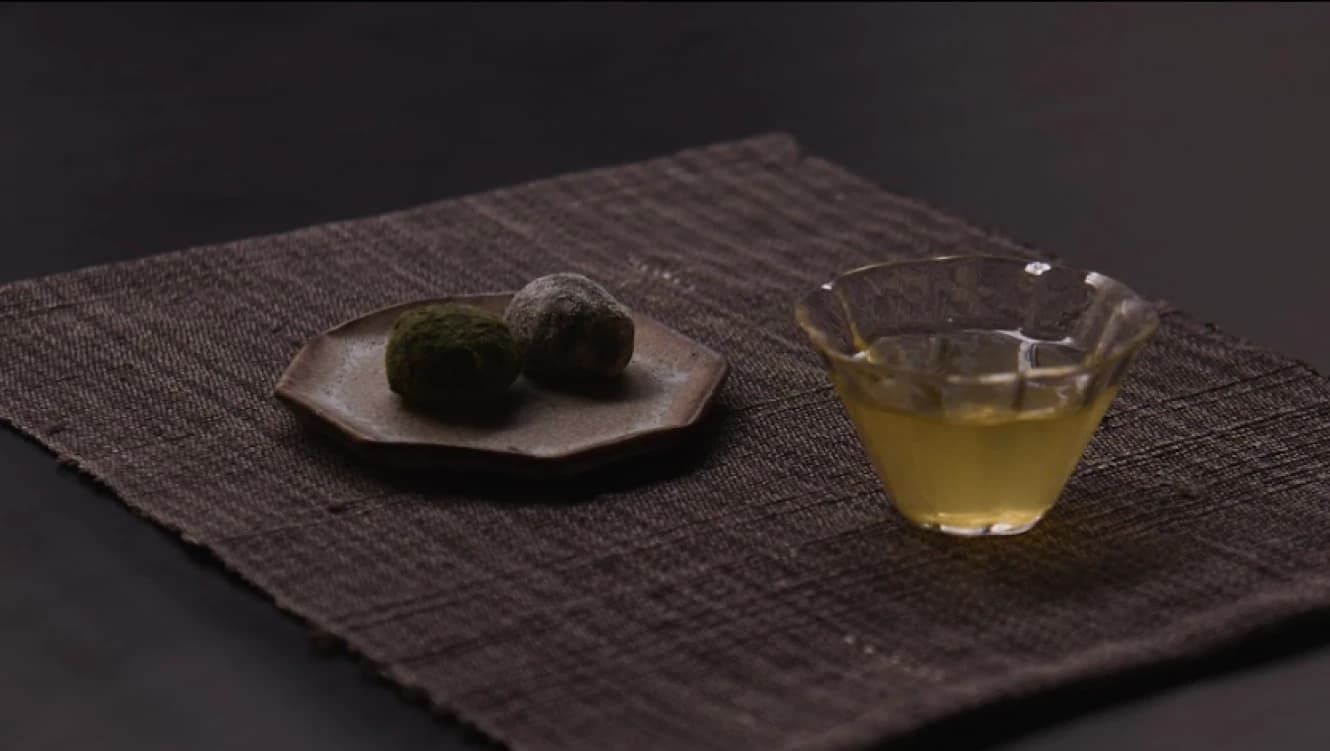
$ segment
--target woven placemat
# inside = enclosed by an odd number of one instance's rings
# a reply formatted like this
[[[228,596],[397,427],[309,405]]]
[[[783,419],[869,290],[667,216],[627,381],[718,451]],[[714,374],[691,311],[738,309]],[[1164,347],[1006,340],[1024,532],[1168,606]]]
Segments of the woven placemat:
[[[361,654],[392,679],[516,749],[823,749],[852,747],[900,735],[961,710],[1205,649],[1278,619],[1330,604],[1330,384],[1307,367],[1172,313],[1138,362],[1062,502],[1032,534],[1001,540],[959,540],[911,529],[891,511],[822,370],[791,321],[791,299],[841,270],[874,261],[946,253],[1032,253],[805,155],[787,136],[769,136],[392,213],[0,287],[0,417],[105,484],[134,509],[208,550],[287,609]],[[734,367],[713,414],[685,453],[646,459],[564,484],[395,475],[360,464],[305,430],[270,395],[277,377],[306,338],[345,319],[401,300],[518,287],[535,275],[568,269],[598,277],[630,305],[727,354]]]

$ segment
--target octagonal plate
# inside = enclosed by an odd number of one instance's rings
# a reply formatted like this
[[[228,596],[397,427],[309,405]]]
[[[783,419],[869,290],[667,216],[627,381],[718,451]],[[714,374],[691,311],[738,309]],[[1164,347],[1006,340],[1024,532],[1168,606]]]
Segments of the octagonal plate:
[[[703,416],[729,369],[724,359],[714,351],[642,315],[633,312],[636,330],[634,355],[623,375],[611,384],[577,392],[546,387],[523,376],[511,388],[509,398],[484,415],[441,418],[406,408],[388,387],[384,363],[384,349],[391,326],[403,311],[429,303],[452,302],[470,304],[501,315],[513,293],[500,293],[419,301],[383,309],[338,326],[306,343],[277,383],[275,394],[303,418],[371,460],[401,467],[487,470],[534,475],[574,474],[623,457],[667,446]]]

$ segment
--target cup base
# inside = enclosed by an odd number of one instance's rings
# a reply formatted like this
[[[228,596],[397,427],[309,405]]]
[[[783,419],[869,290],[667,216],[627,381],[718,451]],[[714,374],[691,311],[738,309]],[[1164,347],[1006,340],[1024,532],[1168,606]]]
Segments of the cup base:
[[[1016,524],[998,522],[981,526],[960,526],[910,520],[921,528],[954,536],[971,537],[998,536],[1008,536],[1021,534],[1030,530],[1040,521],[1042,515],[1022,523]]]

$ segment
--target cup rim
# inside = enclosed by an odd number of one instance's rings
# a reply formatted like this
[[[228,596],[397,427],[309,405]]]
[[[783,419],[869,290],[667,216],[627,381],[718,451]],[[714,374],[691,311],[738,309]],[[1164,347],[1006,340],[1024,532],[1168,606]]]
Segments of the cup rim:
[[[1100,273],[1042,258],[976,254],[956,254],[870,263],[840,273],[799,298],[794,305],[795,321],[823,355],[852,368],[864,368],[865,364],[845,354],[832,344],[829,335],[813,322],[808,308],[811,298],[826,293],[834,293],[836,283],[850,276],[885,268],[959,261],[993,261],[1030,266],[1040,264],[1046,267],[1039,273],[1056,268],[1085,274],[1087,278],[1094,277],[1103,283],[1116,285],[1131,298],[1145,303],[1148,315],[1137,331],[1130,337],[1098,356],[1092,353],[1076,364],[1032,367],[1022,371],[1006,371],[994,373],[964,374],[928,372],[901,366],[892,366],[889,372],[906,375],[915,380],[945,383],[951,385],[996,385],[1014,383],[1028,379],[1055,379],[1091,374],[1112,366],[1135,352],[1154,335],[1159,325],[1159,304],[1148,300],[1118,280]]]

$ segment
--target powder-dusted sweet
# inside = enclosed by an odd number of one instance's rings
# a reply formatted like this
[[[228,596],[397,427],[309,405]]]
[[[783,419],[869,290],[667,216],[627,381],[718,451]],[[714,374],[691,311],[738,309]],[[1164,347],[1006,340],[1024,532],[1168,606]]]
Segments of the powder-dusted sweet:
[[[521,350],[505,322],[496,315],[472,306],[457,304],[433,304],[404,312],[394,324],[386,350],[386,366],[390,388],[409,404],[426,407],[456,404],[470,400],[489,399],[499,396],[512,384],[521,371]]]
[[[527,371],[535,375],[554,378],[613,377],[624,371],[632,356],[634,345],[634,325],[629,311],[603,287],[581,274],[560,273],[536,278],[515,295],[507,309],[505,318],[525,353]]]

